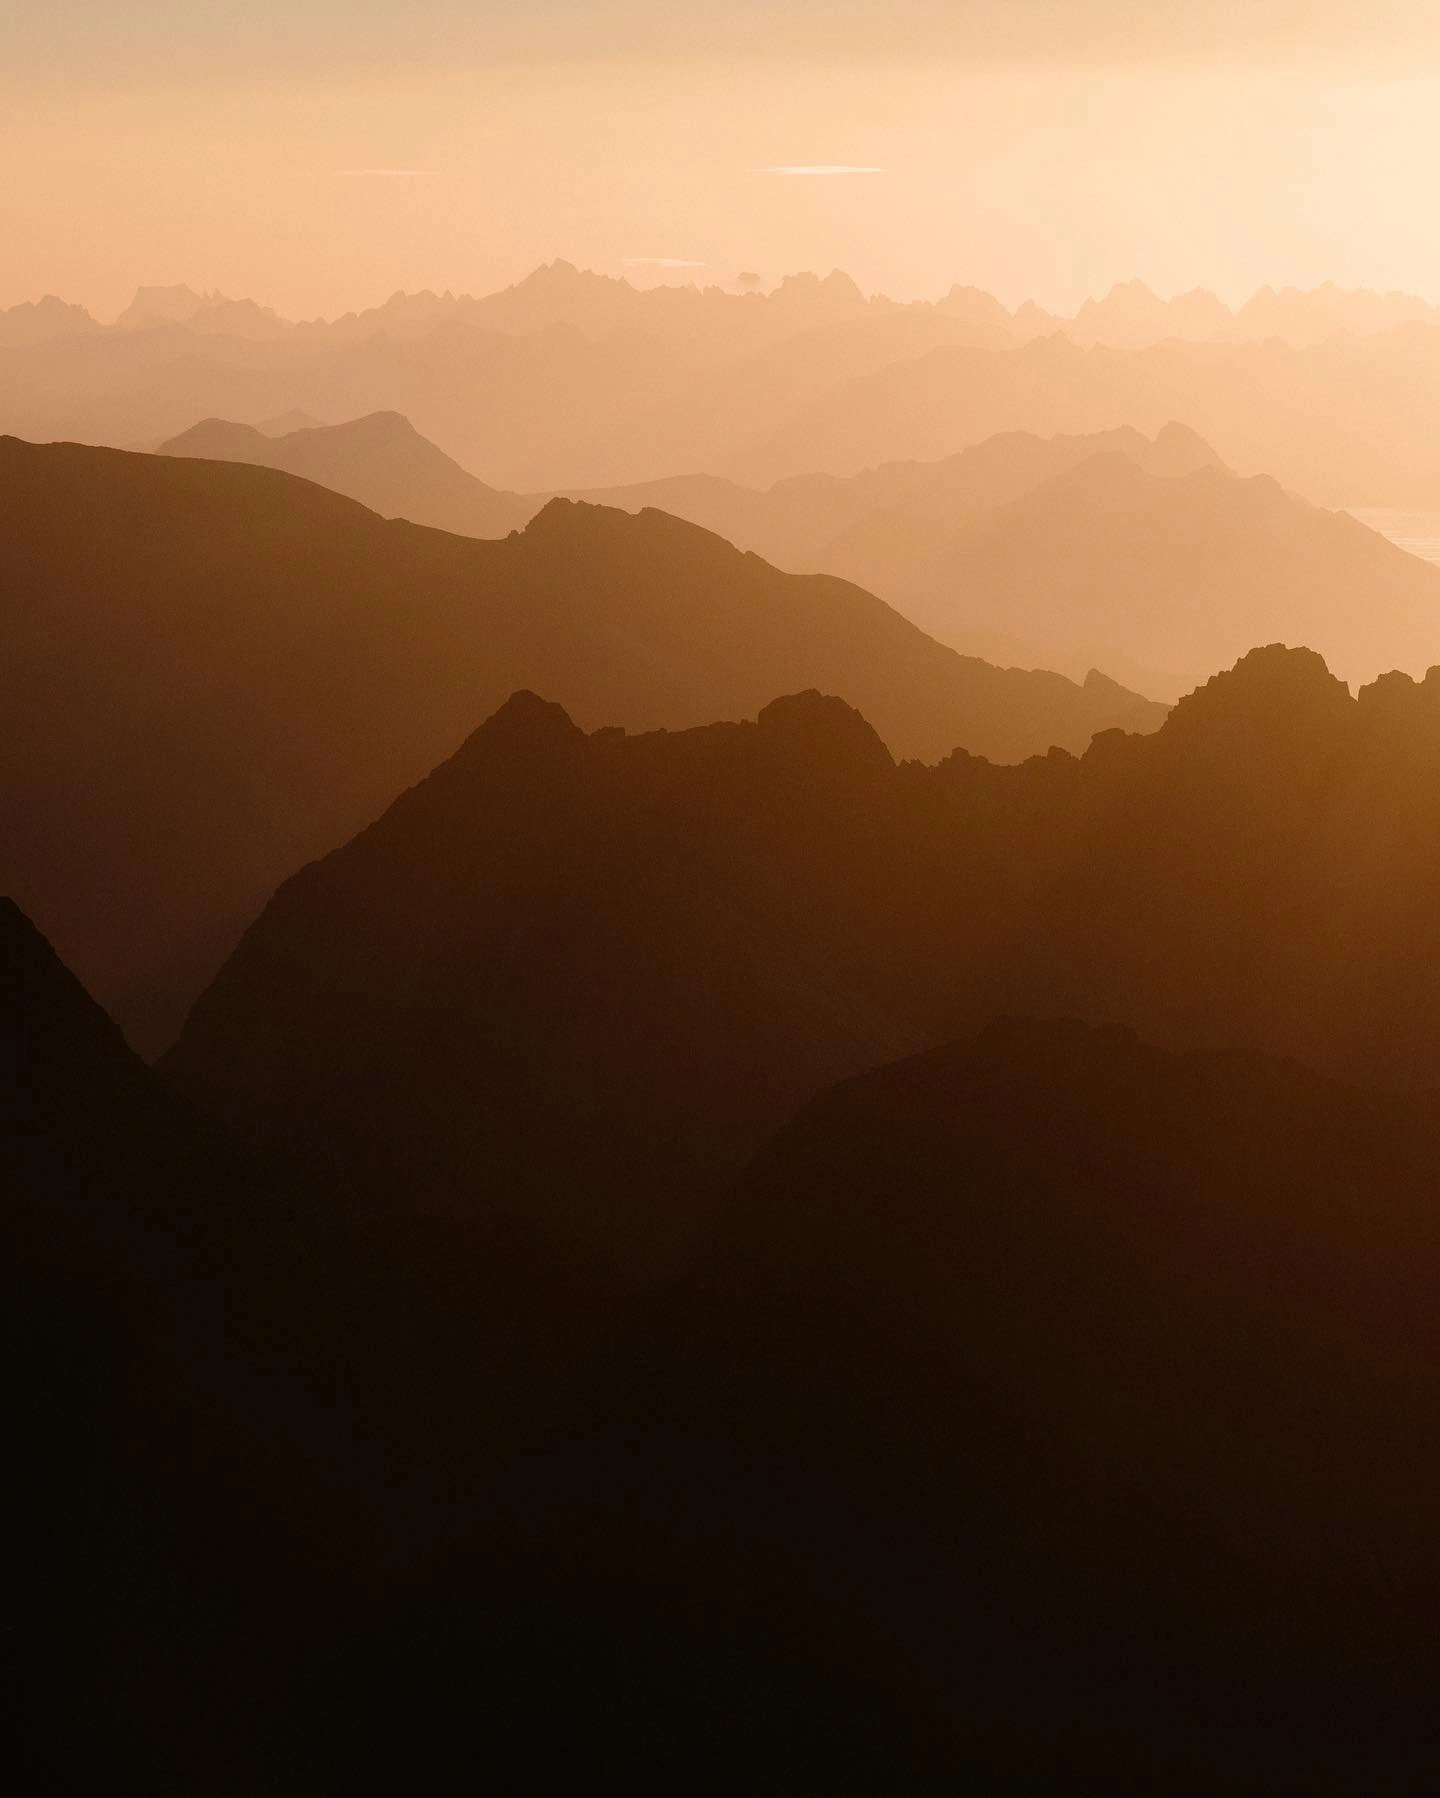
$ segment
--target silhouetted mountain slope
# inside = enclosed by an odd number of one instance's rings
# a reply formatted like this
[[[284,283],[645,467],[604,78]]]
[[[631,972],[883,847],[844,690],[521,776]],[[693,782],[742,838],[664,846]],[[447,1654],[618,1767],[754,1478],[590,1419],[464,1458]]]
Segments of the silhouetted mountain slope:
[[[501,493],[485,486],[420,435],[397,413],[378,413],[340,425],[301,428],[276,437],[256,427],[209,419],[159,446],[158,454],[249,463],[283,470],[342,493],[386,517],[403,517],[419,524],[478,537],[500,537],[523,525],[539,506],[521,496]]]
[[[1303,642],[1323,654],[1332,669],[1352,683],[1398,668],[1419,676],[1440,658],[1440,571],[1403,552],[1347,515],[1318,510],[1261,476],[1246,481],[1210,466],[1177,478],[1156,478],[1128,455],[1107,454],[1063,472],[968,527],[926,545],[915,530],[906,533],[893,579],[877,559],[853,569],[832,556],[826,566],[864,578],[915,621],[960,648],[973,650],[1002,638],[1030,645],[1034,658],[1070,672],[1098,664],[1169,698],[1260,641]]]
[[[166,1077],[224,1114],[262,1154],[338,1192],[346,1205],[446,1215],[517,1209],[643,1262],[728,1186],[745,1157],[818,1085],[912,1047],[918,1039],[845,975],[845,935],[826,927],[838,907],[796,879],[894,765],[876,734],[844,703],[809,693],[764,707],[757,722],[632,738],[613,730],[585,737],[559,707],[517,693],[452,758],[350,844],[289,880],[245,937],[165,1061]]]
[[[937,757],[956,745],[1013,758],[1059,743],[1079,748],[1101,727],[1152,728],[1164,710],[1097,678],[1081,688],[1057,676],[996,669],[941,648],[872,596],[834,580],[789,577],[678,520],[553,503],[521,535],[488,544],[381,519],[348,500],[269,469],[8,440],[0,441],[0,588],[5,612],[0,688],[11,758],[0,791],[0,821],[13,889],[141,1046],[159,1048],[269,891],[296,866],[342,841],[445,756],[518,685],[559,697],[584,725],[676,726],[753,713],[778,692],[815,686],[853,697],[897,754]]]
[[[164,1584],[151,1500],[170,1481],[174,1458],[205,1434],[206,1381],[195,1363],[217,1351],[236,1242],[276,1229],[276,1213],[248,1159],[219,1128],[159,1084],[11,900],[0,898],[0,1163],[4,1168],[5,1331],[12,1378],[7,1512],[25,1561],[9,1591],[10,1626],[25,1652],[16,1658],[9,1754],[13,1778],[36,1792],[84,1790],[96,1783],[144,1790],[143,1763],[122,1691],[126,1664],[143,1684],[148,1656],[129,1631],[147,1628],[129,1603],[140,1586],[158,1600]],[[139,1569],[154,1555],[155,1584]],[[151,1641],[160,1661],[173,1650]],[[188,1726],[171,1718],[178,1741]]]
[[[247,1160],[219,1128],[159,1084],[13,901],[0,898],[0,1050],[5,1074],[0,1083],[0,1133],[6,1145],[7,1184],[6,1227],[30,1266],[49,1265],[89,1282],[127,1282],[144,1273],[128,1264],[139,1246],[173,1256],[184,1237],[202,1237],[255,1178]]]
[[[553,1239],[534,1218],[405,1219],[403,1227],[362,1215],[346,1194],[275,1186],[221,1128],[156,1080],[11,901],[0,899],[0,1165],[4,1165],[5,1327],[16,1387],[10,1418],[9,1520],[26,1561],[8,1596],[9,1625],[26,1650],[13,1671],[9,1766],[28,1792],[308,1790],[289,1751],[290,1707],[370,1608],[424,1583],[458,1544],[483,1544],[497,1470],[548,1429],[554,1408],[632,1296],[606,1263]]]
[[[1009,1022],[821,1094],[758,1157],[694,1267],[603,1361],[576,1415],[512,1486],[511,1522],[411,1604],[368,1617],[305,1722],[335,1789],[389,1790],[406,1776],[437,1784],[481,1744],[502,1764],[519,1755],[537,1784],[563,1784],[582,1763],[652,1791],[676,1781],[705,1790],[1345,1790],[1398,1780],[1428,1756],[1433,1611],[1440,1591],[1433,1499],[1440,1372],[1431,1322],[1440,1233],[1433,1203],[1435,1124],[1421,1107],[1340,1087],[1290,1065],[1232,1052],[1171,1057],[1119,1032],[1064,1022]]]
[[[1009,768],[960,754],[937,766],[889,765],[879,744],[839,702],[800,698],[766,709],[759,724],[644,737],[582,736],[556,710],[518,698],[368,832],[282,887],[191,1015],[165,1071],[284,1165],[326,1174],[390,1209],[490,1206],[508,1197],[547,1216],[577,1192],[594,1201],[597,1228],[647,1195],[669,1216],[685,1191],[714,1191],[747,1142],[836,1065],[882,1060],[896,1041],[941,1042],[1006,1012],[1124,1021],[1167,1048],[1238,1046],[1293,1056],[1330,1073],[1400,1089],[1440,1087],[1440,983],[1435,976],[1440,857],[1433,826],[1440,794],[1440,679],[1388,678],[1353,699],[1311,651],[1260,650],[1183,701],[1153,737],[1104,733],[1080,761],[1060,751]]]
[[[813,1102],[758,1160],[705,1261],[634,1358],[585,1494],[600,1510],[577,1549],[577,1585],[613,1555],[592,1589],[622,1617],[619,1663],[685,1695],[697,1737],[739,1719],[728,1752],[754,1751],[772,1730],[791,1747],[824,1753],[824,1738],[764,1657],[849,1692],[892,1726],[897,1767],[1001,1789],[1184,1789],[1346,1783],[1426,1751],[1429,1648],[1440,1570],[1433,1528],[1440,1370],[1430,1319],[1440,1260],[1432,1120],[1423,1109],[1332,1085],[1294,1067],[1234,1053],[1170,1057],[1122,1033],[1064,1023],[1014,1023],[847,1083]],[[651,1693],[624,1698],[616,1681],[594,1707],[635,1751]]]

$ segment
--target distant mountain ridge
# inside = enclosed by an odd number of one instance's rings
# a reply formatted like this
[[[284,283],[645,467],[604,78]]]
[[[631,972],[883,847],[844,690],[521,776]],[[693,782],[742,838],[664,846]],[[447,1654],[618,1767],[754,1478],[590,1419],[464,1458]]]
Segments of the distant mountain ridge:
[[[1358,684],[1397,667],[1418,676],[1440,657],[1440,575],[1349,518],[1312,507],[1263,477],[1236,477],[1199,435],[1172,420],[1150,438],[1130,428],[1046,439],[1008,432],[939,462],[886,464],[848,479],[822,475],[790,478],[761,492],[715,476],[682,477],[625,488],[582,491],[570,497],[633,512],[655,507],[704,527],[794,573],[823,572],[854,580],[960,652],[1019,666],[1055,668],[1078,680],[1097,666],[1144,691],[1172,699],[1261,639],[1303,642],[1319,650],[1337,673]],[[550,496],[495,493],[474,480],[393,414],[269,440],[252,427],[206,421],[159,452],[263,463],[307,476],[387,513],[481,536],[500,535],[537,513]]]
[[[885,461],[933,460],[1004,431],[1091,433],[1127,425],[1148,434],[1179,418],[1214,446],[1222,461],[1245,474],[1267,473],[1312,501],[1333,505],[1433,506],[1440,502],[1440,448],[1416,422],[1440,387],[1440,327],[1414,321],[1372,338],[1344,334],[1295,348],[1273,339],[1230,345],[1167,341],[1142,348],[1084,347],[1055,334],[1000,353],[946,344],[878,370],[857,370],[793,412],[783,426],[754,436],[709,466],[747,485],[761,486],[818,469],[844,477]]]
[[[1414,322],[1440,322],[1440,307],[1411,294],[1344,288],[1330,281],[1310,290],[1263,286],[1235,310],[1204,288],[1164,299],[1140,279],[1119,280],[1104,296],[1087,298],[1072,317],[1049,311],[1028,300],[1012,310],[986,292],[957,284],[935,301],[895,302],[880,294],[867,297],[849,276],[836,269],[823,279],[809,272],[787,275],[771,288],[735,293],[718,284],[642,287],[556,259],[503,289],[481,296],[398,291],[379,307],[301,323],[282,319],[267,307],[186,286],[142,287],[111,325],[93,328],[126,331],[171,322],[208,332],[228,328],[240,335],[278,331],[343,338],[371,329],[422,331],[445,317],[468,317],[490,329],[530,332],[561,322],[596,333],[621,328],[648,314],[707,306],[761,306],[841,312],[872,307],[940,312],[976,325],[993,326],[1019,339],[1061,330],[1079,343],[1139,348],[1171,337],[1200,341],[1235,341],[1272,336],[1295,344],[1316,342],[1343,330],[1362,335]]]
[[[1130,456],[1111,453],[1064,470],[934,547],[927,565],[920,565],[909,542],[896,542],[905,560],[890,579],[877,556],[863,566],[872,585],[939,639],[978,653],[1006,645],[1011,660],[1038,656],[1066,671],[1096,662],[1168,699],[1181,694],[1258,639],[1303,643],[1321,653],[1332,670],[1357,686],[1397,668],[1419,678],[1440,659],[1440,572],[1346,515],[1315,508],[1262,475],[1243,480],[1210,462],[1179,476],[1156,477]]]
[[[384,410],[404,414],[423,435],[493,488],[528,492],[610,487],[709,470],[758,486],[817,470],[847,476],[885,461],[944,458],[1001,431],[1080,434],[1128,426],[1150,432],[1183,417],[1242,473],[1268,472],[1309,497],[1335,505],[1440,505],[1440,469],[1423,421],[1440,386],[1440,318],[1435,307],[1397,295],[1261,293],[1225,329],[1213,331],[1217,302],[1201,293],[1166,302],[1130,281],[1065,322],[1027,303],[1012,314],[990,297],[959,287],[932,304],[866,296],[843,274],[789,276],[768,293],[693,287],[645,287],[555,262],[495,295],[400,294],[368,312],[289,325],[258,304],[182,289],[143,290],[120,329],[54,303],[0,314],[0,429],[35,440],[73,440],[148,450],[212,416],[253,424],[297,411],[326,424]],[[872,411],[863,384],[880,381],[888,389]]]
[[[538,508],[519,496],[495,491],[473,477],[422,436],[398,413],[378,413],[340,425],[303,427],[275,435],[253,426],[208,419],[159,446],[156,454],[248,463],[279,469],[339,491],[386,517],[404,517],[419,524],[481,538],[499,537],[524,525]]]

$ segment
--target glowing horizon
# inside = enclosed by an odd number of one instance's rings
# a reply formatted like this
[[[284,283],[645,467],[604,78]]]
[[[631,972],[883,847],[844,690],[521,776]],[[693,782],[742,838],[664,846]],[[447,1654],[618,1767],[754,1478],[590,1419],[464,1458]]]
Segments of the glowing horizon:
[[[492,8],[483,16],[453,0],[282,9],[271,0],[224,24],[162,0],[135,21],[85,0],[65,17],[24,0],[0,22],[0,115],[12,178],[0,194],[0,306],[53,294],[113,317],[141,284],[178,284],[256,298],[288,317],[336,316],[404,290],[492,292],[558,255],[605,273],[694,265],[722,284],[751,269],[772,283],[787,271],[845,269],[866,292],[930,298],[958,282],[1062,313],[1134,276],[1162,295],[1206,287],[1234,306],[1261,286],[1340,284],[1440,298],[1440,243],[1424,222],[1440,213],[1440,9],[1383,0],[1359,20],[1351,7],[1290,4],[1164,18],[1133,0],[951,6],[898,0],[880,21],[861,3],[765,9],[701,4],[681,24],[645,0]]]

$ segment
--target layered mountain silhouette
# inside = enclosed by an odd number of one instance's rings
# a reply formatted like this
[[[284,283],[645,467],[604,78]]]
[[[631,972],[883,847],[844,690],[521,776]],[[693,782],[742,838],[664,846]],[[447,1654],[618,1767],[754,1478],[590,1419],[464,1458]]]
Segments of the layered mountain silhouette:
[[[583,724],[649,728],[752,715],[777,693],[818,686],[859,702],[896,755],[937,758],[957,746],[1013,759],[1057,743],[1081,749],[1097,728],[1154,728],[1164,711],[1096,674],[1081,687],[1059,676],[998,669],[942,648],[872,596],[839,581],[790,577],[677,519],[554,503],[511,539],[484,543],[387,520],[320,488],[268,469],[5,440],[0,449],[7,504],[0,530],[7,645],[1,678],[13,762],[0,802],[12,885],[85,980],[147,1051],[159,1048],[272,888],[298,865],[340,843],[440,761],[518,685],[557,696]]]
[[[484,485],[421,436],[397,413],[378,413],[340,425],[302,427],[280,433],[211,418],[159,446],[158,454],[245,463],[279,469],[343,493],[385,517],[403,517],[423,525],[482,538],[501,537],[524,525],[540,506],[517,495],[500,493]]]
[[[1243,309],[1125,281],[1066,320],[958,285],[935,304],[897,305],[839,273],[646,290],[556,261],[496,295],[412,294],[327,322],[184,286],[144,289],[112,325],[52,296],[0,313],[0,427],[163,453],[0,439],[0,860],[0,1163],[13,1405],[12,1784],[28,1792],[322,1793],[504,1791],[1404,1792],[1435,1785],[1440,1037],[1440,573],[1315,504],[1439,506],[1440,315],[1407,295],[1262,289]]]
[[[1235,312],[1205,288],[1165,300],[1138,278],[1117,282],[1102,298],[1089,298],[1068,318],[1026,301],[1012,311],[983,290],[957,283],[935,302],[897,303],[881,295],[866,296],[845,272],[788,274],[769,290],[754,282],[737,295],[718,285],[642,287],[556,259],[504,289],[482,296],[398,291],[380,306],[330,320],[286,321],[256,302],[196,291],[185,284],[141,287],[112,325],[102,326],[79,307],[92,328],[120,332],[170,323],[204,327],[228,308],[267,318],[282,332],[310,340],[348,341],[380,331],[413,337],[457,317],[503,333],[522,334],[564,324],[595,335],[657,323],[673,331],[727,322],[732,330],[764,331],[797,319],[804,325],[865,313],[935,315],[992,331],[998,340],[1064,332],[1080,343],[1139,348],[1168,339],[1201,341],[1276,338],[1299,347],[1342,333],[1371,335],[1413,322],[1436,322],[1437,308],[1415,295],[1322,285],[1312,290],[1263,286]]]
[[[825,475],[794,476],[760,492],[717,477],[677,477],[627,488],[601,489],[578,496],[630,510],[650,504],[700,523],[779,564],[802,571],[826,570],[857,579],[864,568],[889,585],[908,584],[935,560],[940,545],[991,508],[1017,498],[1082,461],[1099,454],[1120,454],[1157,475],[1177,475],[1218,462],[1209,444],[1173,422],[1149,439],[1132,429],[1045,440],[1026,433],[1003,434],[935,463],[888,463],[847,478]]]
[[[1440,656],[1440,582],[1431,568],[1349,517],[1315,508],[1265,477],[1236,477],[1197,434],[1170,422],[1151,439],[1131,429],[1049,438],[1007,432],[940,462],[886,464],[851,477],[795,476],[760,492],[717,478],[678,478],[592,496],[623,508],[650,503],[707,525],[784,567],[836,573],[874,590],[937,637],[967,652],[1074,673],[1098,664],[1148,692],[1174,697],[1263,638],[1312,645],[1345,679],[1364,682],[1396,667],[1420,675]]]
[[[361,314],[290,324],[258,304],[180,289],[144,289],[113,327],[49,301],[0,315],[0,428],[23,436],[152,448],[211,416],[255,423],[297,410],[327,422],[396,410],[463,466],[500,490],[551,491],[634,483],[708,470],[760,487],[814,470],[846,476],[888,460],[944,458],[1003,430],[1077,434],[1187,419],[1243,474],[1268,472],[1311,499],[1334,505],[1435,506],[1440,477],[1425,420],[1438,382],[1436,309],[1407,295],[1262,289],[1235,317],[1204,291],[1163,301],[1138,282],[1123,283],[1067,321],[1029,303],[1012,312],[972,289],[958,288],[931,305],[867,296],[844,274],[789,276],[769,293],[664,286],[644,289],[558,261],[495,295],[401,294]]]
[[[1364,681],[1395,668],[1422,674],[1440,652],[1440,576],[1352,518],[1319,510],[1262,477],[1234,477],[1200,436],[1173,422],[1151,439],[1132,429],[1044,439],[1025,433],[1003,434],[940,462],[887,464],[847,479],[818,475],[787,479],[762,492],[713,476],[681,477],[570,496],[628,511],[655,507],[703,526],[789,570],[838,574],[876,592],[939,639],[966,653],[1023,666],[1054,668],[1080,680],[1096,665],[1147,691],[1171,699],[1263,637],[1308,643],[1348,680]],[[480,536],[498,536],[539,512],[551,496],[496,494],[468,475],[393,414],[268,440],[252,427],[206,421],[160,450],[285,467],[384,512]]]
[[[1123,1021],[1170,1048],[1244,1046],[1394,1089],[1440,1086],[1440,994],[1427,948],[1440,895],[1440,857],[1432,827],[1440,777],[1440,678],[1389,677],[1353,698],[1313,652],[1271,647],[1186,698],[1153,737],[1103,733],[1079,761],[1061,750],[1010,768],[960,754],[935,767],[893,763],[874,733],[840,701],[800,695],[763,710],[758,723],[651,736],[584,735],[555,707],[518,695],[434,774],[346,847],[283,885],[191,1015],[165,1073],[261,1153],[387,1210],[482,1212],[515,1201],[551,1212],[578,1193],[596,1232],[649,1198],[661,1217],[723,1185],[785,1109],[837,1073],[973,1030],[1000,1012]]]
[[[1368,338],[1340,335],[1296,350],[1276,340],[1231,344],[1160,343],[1141,349],[1085,348],[1058,334],[1002,351],[948,345],[839,382],[770,433],[705,461],[712,470],[756,487],[817,470],[845,476],[883,461],[941,458],[1002,431],[1086,434],[1127,425],[1149,433],[1178,418],[1199,432],[1227,464],[1246,474],[1268,473],[1312,501],[1333,505],[1435,506],[1440,490],[1440,459],[1429,437],[1413,423],[1418,396],[1433,392],[1440,377],[1440,328],[1416,321]]]
[[[1213,450],[1181,425],[1168,424],[1153,441],[1130,429],[1046,441],[1021,432],[1001,436],[937,463],[888,464],[847,479],[824,475],[792,477],[763,492],[715,475],[678,476],[621,487],[572,490],[564,494],[497,494],[464,471],[396,414],[378,414],[339,425],[282,431],[211,418],[158,446],[158,453],[277,466],[347,495],[382,513],[478,536],[498,536],[522,525],[556,496],[633,511],[655,508],[682,517],[796,572],[842,572],[848,579],[872,565],[880,580],[895,583],[898,564],[912,582],[936,557],[938,535],[950,536],[994,506],[1013,500],[1093,455],[1122,454],[1152,473],[1172,476],[1217,463]]]
[[[28,1527],[52,1573],[29,1631],[41,1686],[71,1707],[39,1745],[87,1780],[124,1765],[141,1785],[266,1789],[302,1767],[320,1790],[433,1784],[474,1757],[542,1783],[598,1770],[654,1782],[701,1762],[714,1790],[809,1777],[915,1784],[1178,1786],[1393,1783],[1427,1749],[1435,1551],[1434,1165],[1440,1002],[1429,951],[1440,892],[1438,683],[1393,676],[1351,696],[1311,651],[1261,649],[1183,701],[1153,736],[1102,735],[1083,758],[898,764],[853,708],[811,692],[774,702],[754,722],[639,735],[581,731],[555,706],[522,692],[356,839],[288,880],[241,942],[156,1074],[144,1069],[14,906],[0,907],[8,1080],[0,1122],[28,1299],[14,1314],[44,1398],[21,1417]],[[1400,1089],[1365,1092],[1255,1052],[1264,1047]]]
[[[1071,468],[939,543],[922,568],[911,539],[896,535],[896,577],[886,580],[874,532],[862,568],[869,583],[939,639],[973,651],[1004,649],[1009,660],[1037,659],[1066,671],[1097,662],[1165,697],[1174,697],[1263,638],[1305,643],[1322,653],[1332,669],[1350,682],[1368,681],[1395,668],[1421,676],[1440,656],[1440,572],[1348,516],[1311,507],[1262,475],[1243,480],[1211,464],[1179,477],[1157,478],[1129,455],[1111,453]],[[826,565],[861,579],[861,573],[832,556]]]
[[[286,882],[199,1004],[164,1067],[169,1080],[230,1120],[250,1143],[306,1182],[333,1186],[339,1204],[418,1214],[477,1215],[513,1208],[637,1259],[653,1253],[728,1188],[747,1155],[819,1086],[916,1046],[917,1034],[845,972],[849,920],[842,898],[817,892],[815,856],[831,869],[872,788],[888,786],[895,764],[874,731],[844,702],[810,693],[773,702],[755,722],[633,737],[612,729],[585,736],[558,706],[517,693],[440,768],[351,843]]]

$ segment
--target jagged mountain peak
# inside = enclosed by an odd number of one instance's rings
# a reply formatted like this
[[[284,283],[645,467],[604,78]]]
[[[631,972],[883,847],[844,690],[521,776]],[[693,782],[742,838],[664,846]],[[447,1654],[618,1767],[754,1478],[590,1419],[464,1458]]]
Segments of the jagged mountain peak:
[[[1301,753],[1317,732],[1326,735],[1349,725],[1356,705],[1346,684],[1331,673],[1322,655],[1308,648],[1275,643],[1255,648],[1179,701],[1159,733],[1170,742],[1210,733],[1218,727],[1253,727],[1258,737],[1285,742]]]
[[[762,708],[757,717],[757,727],[789,760],[818,775],[859,777],[891,771],[894,762],[880,737],[859,711],[838,697],[813,689],[778,698]]]

